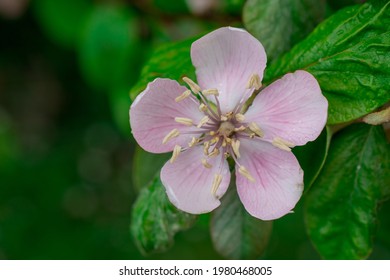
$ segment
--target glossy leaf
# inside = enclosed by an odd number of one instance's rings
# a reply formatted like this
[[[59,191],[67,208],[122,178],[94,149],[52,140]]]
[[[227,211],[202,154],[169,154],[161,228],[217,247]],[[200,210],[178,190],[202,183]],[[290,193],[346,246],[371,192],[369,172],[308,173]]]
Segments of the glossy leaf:
[[[329,150],[328,158],[322,171],[308,194],[306,202],[306,218],[307,230],[314,245],[322,257],[328,259],[363,259],[368,257],[372,249],[376,223],[377,208],[378,204],[385,196],[390,184],[390,146],[386,141],[382,127],[377,127],[361,124],[355,124],[335,135]]]
[[[243,11],[243,21],[246,28],[257,38],[261,41],[265,48],[269,62],[287,51],[298,42],[304,38],[313,30],[316,25],[324,19],[326,10],[325,0],[248,0],[245,5]]]
[[[164,252],[173,245],[174,239],[174,235],[178,232],[190,228],[194,223],[196,219],[196,216],[182,212],[173,206],[169,201],[158,175],[151,183],[148,187],[143,189],[134,205],[131,224],[131,232],[140,251],[146,254],[160,252]]]
[[[310,142],[303,146],[294,147],[293,152],[297,158],[304,172],[304,185],[305,191],[306,193],[314,182],[321,170],[325,162],[327,156],[331,138],[331,133],[330,128],[326,127],[315,141]]]
[[[190,47],[192,43],[196,38],[192,38],[185,41],[167,44],[160,47],[155,50],[145,65],[142,70],[140,79],[135,86],[131,89],[130,94],[131,98],[134,100],[139,93],[146,88],[147,84],[157,78],[168,78],[179,81],[182,77],[187,76],[191,78],[195,78],[195,70],[191,62],[190,55]]]
[[[128,9],[122,6],[106,5],[99,5],[95,7],[87,21],[82,37],[80,49],[80,62],[83,73],[88,82],[95,87],[102,90],[113,90],[119,86],[129,85],[134,77],[133,71],[137,64],[138,59],[143,55],[139,46],[137,35],[138,26],[134,14]]]
[[[378,108],[390,100],[390,52],[390,1],[377,0],[369,2],[360,6],[353,6],[339,11],[321,24],[303,41],[297,45],[288,53],[273,63],[267,70],[265,79],[267,83],[289,72],[299,69],[307,70],[315,76],[329,102],[329,110],[328,123],[335,124],[350,121],[360,117]]]
[[[246,211],[238,197],[235,186],[235,178],[232,178],[232,182],[222,200],[221,206],[216,209],[212,214],[211,225],[211,235],[215,249],[224,257],[230,259],[252,259],[260,257],[264,252],[268,244],[272,229],[272,221],[262,221],[249,215]]]
[[[133,160],[133,169],[132,176],[135,187],[139,190],[143,188],[153,180],[154,180],[155,176],[160,175],[160,170],[165,163],[172,155],[168,153],[162,154],[155,154],[147,152],[138,146],[137,145],[135,152]]]

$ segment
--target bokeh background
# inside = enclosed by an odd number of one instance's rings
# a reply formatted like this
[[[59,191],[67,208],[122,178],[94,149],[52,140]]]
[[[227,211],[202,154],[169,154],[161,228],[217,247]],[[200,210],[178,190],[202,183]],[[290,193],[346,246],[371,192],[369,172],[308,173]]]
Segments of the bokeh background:
[[[0,259],[209,259],[222,258],[213,249],[208,228],[209,215],[202,215],[193,229],[177,234],[175,244],[168,252],[143,257],[136,248],[129,230],[132,205],[138,194],[133,182],[133,157],[136,145],[131,136],[128,120],[129,91],[139,77],[142,66],[155,46],[187,38],[227,25],[240,26],[240,13],[245,0],[144,0],[125,1],[95,0],[0,0]],[[304,259],[319,258],[307,237],[304,228],[300,203],[294,215],[289,215],[275,222],[270,244],[263,258],[274,259]],[[380,224],[378,231],[378,237],[372,258],[390,258],[390,245],[386,234],[390,224]],[[380,215],[385,216],[390,207],[389,202],[380,209]]]

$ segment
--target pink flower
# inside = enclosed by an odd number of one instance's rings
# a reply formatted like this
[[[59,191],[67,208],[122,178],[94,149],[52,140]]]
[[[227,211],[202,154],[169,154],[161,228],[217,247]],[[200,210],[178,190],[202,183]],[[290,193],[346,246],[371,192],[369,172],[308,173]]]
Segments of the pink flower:
[[[137,97],[130,109],[130,119],[133,135],[142,148],[153,153],[163,153],[174,151],[171,160],[165,164],[161,171],[161,179],[170,200],[176,207],[186,212],[197,214],[209,212],[220,205],[220,199],[227,190],[230,180],[230,172],[227,158],[232,158],[235,163],[236,182],[238,194],[246,210],[253,216],[263,220],[269,220],[279,218],[292,210],[302,195],[303,187],[303,173],[297,160],[291,151],[292,147],[305,144],[317,138],[326,123],[328,103],[322,94],[316,79],[307,71],[298,71],[286,75],[265,88],[257,95],[249,109],[245,110],[245,103],[255,90],[260,89],[264,70],[266,65],[266,54],[260,42],[243,29],[224,27],[208,34],[193,43],[191,49],[191,60],[196,69],[198,85],[188,78],[183,78],[190,90],[173,80],[157,78]]]

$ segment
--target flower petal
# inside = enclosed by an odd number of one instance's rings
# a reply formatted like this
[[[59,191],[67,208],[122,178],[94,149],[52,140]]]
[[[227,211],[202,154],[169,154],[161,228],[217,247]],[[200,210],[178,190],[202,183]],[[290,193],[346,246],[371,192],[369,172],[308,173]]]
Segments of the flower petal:
[[[254,217],[264,220],[269,220],[276,219],[288,213],[292,210],[300,198],[303,190],[303,173],[297,160],[292,153],[277,148],[266,142],[260,140],[246,139],[240,139],[241,143],[240,152],[241,156],[237,161],[248,170],[250,175],[254,178],[255,182],[252,182],[238,172],[238,168],[236,168],[236,179],[238,194],[247,211]]]
[[[147,151],[155,153],[162,153],[172,151],[175,145],[187,146],[193,136],[199,134],[188,134],[182,135],[169,141],[165,145],[161,142],[167,134],[174,129],[178,129],[181,133],[196,130],[196,127],[189,127],[175,122],[175,117],[182,117],[192,119],[196,124],[204,115],[198,109],[198,103],[191,97],[185,99],[179,102],[175,102],[175,98],[182,94],[187,88],[178,84],[176,81],[168,79],[161,79],[159,78],[148,84],[147,88],[138,96],[131,106],[130,111],[130,120],[133,136],[141,147]]]
[[[275,137],[282,138],[296,145],[303,145],[317,138],[326,124],[328,103],[326,99],[322,94],[317,80],[309,73],[305,71],[300,70],[293,73],[287,74],[264,89],[255,99],[252,105],[245,114],[245,121],[249,122],[255,122],[264,132],[264,138],[272,141]]]
[[[179,209],[189,213],[196,214],[207,213],[218,207],[220,204],[219,198],[223,196],[227,189],[230,181],[230,173],[227,161],[222,153],[215,157],[208,159],[208,163],[212,165],[210,169],[202,165],[201,159],[204,157],[203,152],[203,146],[196,146],[179,155],[176,161],[172,163],[167,162],[161,170],[161,180],[166,189],[167,194],[171,202]],[[222,180],[215,194],[213,194],[212,189],[214,178],[216,174],[222,175]]]
[[[261,81],[266,64],[266,55],[262,44],[254,37],[245,30],[231,27],[225,27],[216,30],[204,36],[193,43],[191,49],[191,56],[192,62],[196,69],[197,80],[202,89],[217,88],[219,92],[222,112],[226,113],[233,110],[242,98],[248,98],[253,90],[246,89],[247,84],[253,74],[258,74]]]

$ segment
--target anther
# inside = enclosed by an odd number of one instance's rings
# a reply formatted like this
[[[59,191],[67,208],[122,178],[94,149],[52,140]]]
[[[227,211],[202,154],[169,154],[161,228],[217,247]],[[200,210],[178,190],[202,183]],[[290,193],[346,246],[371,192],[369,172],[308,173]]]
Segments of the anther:
[[[214,144],[218,142],[220,138],[221,137],[217,136],[213,138],[210,142],[210,144]]]
[[[187,77],[183,77],[183,81],[188,84],[188,85],[194,93],[199,94],[201,92],[201,88],[193,81],[189,78]]]
[[[212,185],[211,192],[215,197],[216,195],[216,194],[220,186],[222,179],[222,175],[220,174],[215,174]]]
[[[162,141],[163,144],[165,144],[170,140],[173,138],[177,137],[181,134],[180,133],[177,129],[174,129],[166,135]]]
[[[251,175],[247,169],[243,166],[242,165],[238,168],[240,169],[238,170],[241,175],[242,175],[250,181],[253,182],[255,182],[255,180]]]
[[[181,151],[181,146],[177,145],[175,145],[172,156],[170,160],[170,163],[172,163],[176,160],[179,155]]]
[[[264,133],[259,127],[256,123],[253,122],[249,124],[249,129],[254,132],[254,133],[260,137],[263,137],[264,135]]]
[[[207,110],[207,106],[205,104],[201,103],[199,107],[199,109],[201,112],[205,112]]]
[[[235,119],[239,122],[243,122],[245,120],[245,116],[242,114],[239,113],[235,115]]]
[[[240,141],[238,140],[234,140],[234,138],[231,145],[234,153],[237,157],[238,158],[240,158],[239,148],[240,146]]]
[[[295,146],[294,144],[286,140],[279,137],[275,137],[272,142],[272,146],[273,145],[276,147],[286,151],[291,151],[291,148]]]
[[[183,93],[174,99],[176,100],[174,101],[179,102],[185,99],[191,95],[191,91],[189,90],[187,90],[183,92]]]
[[[220,119],[222,121],[227,121],[228,120],[227,116],[223,115],[222,115]]]
[[[213,136],[217,133],[214,131],[210,131],[209,134],[211,136]]]
[[[179,117],[175,117],[175,121],[178,123],[183,124],[187,126],[191,126],[193,125],[193,121],[191,119],[187,118]]]
[[[207,168],[212,168],[212,166],[209,162],[208,164],[207,160],[204,158],[203,157],[201,161],[203,166]]]
[[[191,142],[189,142],[188,146],[191,147],[193,147],[198,141],[199,140],[194,137],[193,136]]]
[[[253,74],[250,78],[247,84],[247,89],[249,89],[256,88],[254,89],[259,90],[261,87],[262,86],[260,76],[257,74]]]
[[[210,120],[208,116],[204,116],[199,122],[197,126],[197,128],[200,128]]]
[[[218,153],[220,153],[218,148],[215,147],[212,152],[208,154],[208,157],[211,158],[216,156],[220,154]]]
[[[206,141],[205,143],[204,141],[204,146],[203,151],[205,155],[209,155],[210,142]]]
[[[224,156],[226,160],[230,155],[230,153],[228,152],[224,152]]]
[[[219,93],[217,89],[213,88],[211,89],[207,89],[202,91],[203,95],[208,96],[212,95],[217,96],[219,96]]]
[[[236,132],[240,132],[246,130],[246,127],[242,125],[243,126],[237,127],[239,128],[234,128],[235,133]]]

